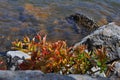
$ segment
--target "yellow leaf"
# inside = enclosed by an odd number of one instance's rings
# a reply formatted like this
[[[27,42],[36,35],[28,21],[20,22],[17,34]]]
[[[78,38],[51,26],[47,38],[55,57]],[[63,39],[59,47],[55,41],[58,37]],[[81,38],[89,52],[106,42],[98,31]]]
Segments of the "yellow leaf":
[[[28,38],[27,36],[23,38],[23,42],[27,43],[30,42],[29,36]]]

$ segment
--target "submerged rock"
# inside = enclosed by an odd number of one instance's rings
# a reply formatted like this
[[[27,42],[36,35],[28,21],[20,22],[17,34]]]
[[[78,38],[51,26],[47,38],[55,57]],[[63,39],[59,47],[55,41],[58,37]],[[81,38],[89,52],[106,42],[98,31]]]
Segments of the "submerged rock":
[[[68,16],[70,17],[65,18],[70,22],[74,21],[79,27],[81,25],[90,29],[97,28],[100,26],[98,24],[97,26],[97,22],[96,24],[93,20],[86,16],[82,14],[77,13],[72,15]]]
[[[73,29],[74,29],[76,33],[81,34],[85,36],[87,35],[99,27],[97,24],[97,22],[96,24],[93,20],[86,16],[82,14],[77,13],[72,15],[71,14],[68,18],[67,16],[66,19],[68,22],[69,23],[73,25]]]

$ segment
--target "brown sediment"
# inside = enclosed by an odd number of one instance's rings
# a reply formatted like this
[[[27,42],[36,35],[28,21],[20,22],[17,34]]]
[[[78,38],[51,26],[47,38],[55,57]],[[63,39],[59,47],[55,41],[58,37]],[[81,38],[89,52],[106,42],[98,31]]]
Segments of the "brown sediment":
[[[50,13],[49,8],[35,7],[34,5],[30,4],[25,4],[25,9],[28,13],[33,15],[34,17],[38,18],[42,18],[47,19],[50,15]]]

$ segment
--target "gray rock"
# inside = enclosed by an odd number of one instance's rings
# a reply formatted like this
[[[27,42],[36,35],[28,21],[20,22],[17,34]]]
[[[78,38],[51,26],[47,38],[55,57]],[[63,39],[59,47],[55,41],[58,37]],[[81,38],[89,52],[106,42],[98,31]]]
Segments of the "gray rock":
[[[7,61],[8,70],[18,70],[18,68],[19,70],[18,65],[24,61],[26,59],[30,59],[32,57],[26,53],[25,53],[21,51],[9,51],[6,53]]]
[[[99,71],[97,71],[101,69],[97,66],[96,67],[92,67],[91,70],[96,73],[92,74],[92,76],[95,76],[106,77],[105,73],[103,71],[102,73]],[[95,72],[96,71],[98,72]]]
[[[80,45],[82,44],[86,44],[88,46],[88,50],[93,50],[94,48],[98,48],[102,46],[106,47],[108,54],[107,56],[110,58],[110,61],[117,59],[120,59],[120,26],[118,26],[113,23],[109,23],[108,25],[105,25],[99,28],[92,33],[81,40],[81,42],[75,44],[74,48],[75,48]]]
[[[11,56],[13,58],[16,56],[20,58],[24,58],[23,57],[26,59],[30,59],[32,57],[26,53],[25,53],[21,51],[8,51],[7,54],[7,56]]]
[[[114,67],[115,73],[113,73],[119,77],[120,77],[120,62],[115,62]]]
[[[109,77],[111,80],[120,80],[120,61],[118,61],[114,62],[114,64],[113,68],[114,72],[110,74],[112,75]]]
[[[72,75],[74,74],[71,75],[67,75],[69,76],[65,75],[67,76],[58,74],[51,73],[45,74],[40,71],[35,70],[37,71],[26,70],[28,71],[0,71],[0,80],[108,80],[110,79],[99,77],[94,77],[94,78],[87,75]]]
[[[68,75],[74,78],[76,80],[111,80],[109,78],[101,77],[100,76],[92,77],[88,75],[84,75],[76,74],[70,74],[72,75]]]

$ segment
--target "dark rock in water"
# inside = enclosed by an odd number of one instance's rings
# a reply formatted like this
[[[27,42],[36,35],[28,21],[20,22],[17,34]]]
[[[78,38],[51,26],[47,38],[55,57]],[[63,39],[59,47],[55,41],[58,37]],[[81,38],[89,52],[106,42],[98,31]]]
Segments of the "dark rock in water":
[[[91,50],[95,48],[99,48],[99,47],[103,46],[107,49],[108,55],[107,55],[110,59],[110,61],[117,59],[120,59],[120,26],[118,26],[113,23],[109,23],[108,25],[103,26],[99,28],[95,31],[81,40],[79,43],[75,44],[74,48],[75,48],[81,44],[85,44],[88,45],[88,49]]]
[[[77,13],[73,15],[70,15],[72,16],[65,18],[70,21],[71,20],[72,20],[79,25],[83,25],[84,27],[88,27],[90,29],[94,28],[98,28],[98,25],[91,19],[86,16],[85,16],[82,14]]]
[[[76,33],[81,34],[87,34],[87,35],[93,31],[97,28],[99,27],[94,21],[87,17],[81,14],[77,13],[73,15],[71,15],[68,17],[66,17],[66,21],[67,19],[68,23],[73,24],[73,29],[74,29]]]

